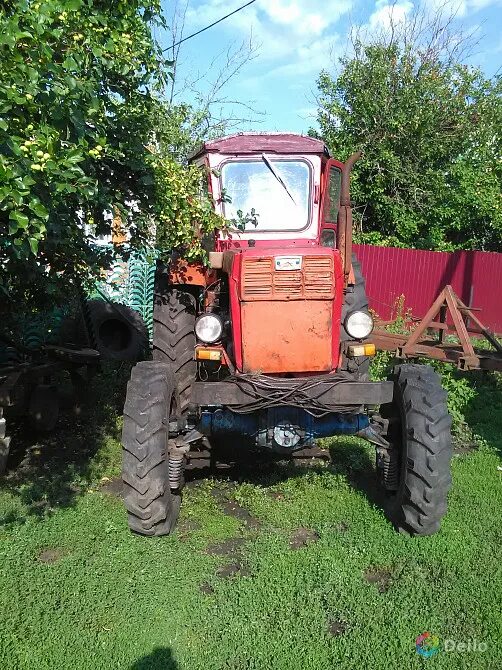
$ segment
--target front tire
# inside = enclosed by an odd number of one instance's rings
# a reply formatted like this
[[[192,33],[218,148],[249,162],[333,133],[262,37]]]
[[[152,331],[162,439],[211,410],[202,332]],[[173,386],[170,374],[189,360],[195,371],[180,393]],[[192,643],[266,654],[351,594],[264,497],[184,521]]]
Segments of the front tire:
[[[182,414],[186,413],[190,400],[192,384],[195,380],[197,367],[194,357],[196,342],[195,328],[196,312],[196,298],[189,292],[171,286],[164,291],[156,289],[153,318],[154,322],[153,339],[153,360],[169,363],[174,372],[180,400],[180,410]]]
[[[122,432],[124,501],[128,514],[128,522],[131,530],[142,535],[156,536],[169,534],[175,526],[180,509],[181,497],[179,492],[174,493],[169,489],[168,460],[168,426],[170,414],[176,411],[175,377],[169,365],[149,361],[138,363],[134,368],[127,389],[127,393],[124,411],[124,423]]]
[[[442,388],[440,378],[429,365],[403,364],[395,368],[393,378],[395,386],[393,403],[382,407],[382,415],[390,419],[388,440],[397,452],[396,466],[399,474],[398,488],[395,493],[388,493],[386,511],[389,518],[398,530],[414,535],[431,535],[437,532],[447,509],[447,495],[451,485],[451,461],[452,455],[451,432],[451,418],[448,413],[446,391]]]

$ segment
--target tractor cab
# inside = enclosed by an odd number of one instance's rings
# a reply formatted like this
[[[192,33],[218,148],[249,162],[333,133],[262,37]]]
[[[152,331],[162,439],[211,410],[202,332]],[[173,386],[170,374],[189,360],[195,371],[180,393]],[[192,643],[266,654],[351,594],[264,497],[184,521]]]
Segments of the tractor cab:
[[[246,248],[253,245],[285,248],[306,247],[319,245],[335,247],[334,229],[337,223],[343,164],[330,158],[324,142],[308,137],[290,134],[245,133],[205,143],[192,158],[192,162],[208,168],[210,192],[214,199],[216,211],[234,225],[219,235],[217,250]],[[331,234],[322,233],[331,227]]]

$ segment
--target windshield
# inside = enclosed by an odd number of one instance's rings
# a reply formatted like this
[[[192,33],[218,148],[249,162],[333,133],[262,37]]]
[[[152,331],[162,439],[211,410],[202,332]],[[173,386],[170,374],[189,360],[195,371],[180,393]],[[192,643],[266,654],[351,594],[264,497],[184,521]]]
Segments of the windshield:
[[[307,226],[309,218],[310,168],[306,162],[299,160],[280,160],[265,154],[259,160],[233,161],[224,164],[222,171],[222,184],[228,201],[224,205],[224,215],[227,220],[239,220],[238,211],[245,216],[255,209],[257,225],[248,224],[245,232],[262,231],[301,230]]]

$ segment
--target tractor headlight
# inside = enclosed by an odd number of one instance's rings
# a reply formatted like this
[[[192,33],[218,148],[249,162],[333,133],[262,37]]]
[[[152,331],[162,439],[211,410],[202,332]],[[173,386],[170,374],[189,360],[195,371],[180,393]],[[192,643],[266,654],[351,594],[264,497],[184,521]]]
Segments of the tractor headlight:
[[[374,324],[373,319],[369,313],[360,311],[356,311],[348,315],[345,321],[345,328],[348,334],[353,338],[359,340],[367,338],[373,330]]]
[[[213,314],[204,314],[198,318],[195,324],[195,332],[198,339],[207,344],[211,344],[216,342],[220,339],[223,332],[223,324],[220,318]]]

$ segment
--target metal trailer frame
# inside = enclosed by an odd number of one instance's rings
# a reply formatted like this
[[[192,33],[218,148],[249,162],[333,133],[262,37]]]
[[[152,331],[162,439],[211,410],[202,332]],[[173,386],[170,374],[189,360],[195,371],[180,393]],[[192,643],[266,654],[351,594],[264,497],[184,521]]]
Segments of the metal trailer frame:
[[[46,345],[29,353],[35,358],[30,362],[21,363],[12,365],[0,366],[0,476],[5,470],[10,449],[11,438],[7,434],[6,419],[5,415],[6,411],[14,416],[21,416],[29,413],[29,391],[46,382],[57,373],[66,370],[69,374],[78,400],[82,389],[82,373],[86,372],[88,377],[94,373],[99,363],[100,355],[96,350],[87,348],[75,349],[50,345]]]
[[[402,359],[423,357],[455,364],[461,371],[482,370],[502,372],[502,345],[497,339],[494,333],[483,324],[474,313],[480,309],[466,306],[455,293],[451,286],[447,285],[441,292],[421,321],[409,335],[395,334],[381,328],[374,330],[373,339],[378,350],[394,351],[397,357]],[[493,348],[492,350],[475,347],[471,340],[472,336],[484,338]],[[455,336],[459,342],[446,341],[449,335]],[[472,329],[471,322],[476,328]]]

